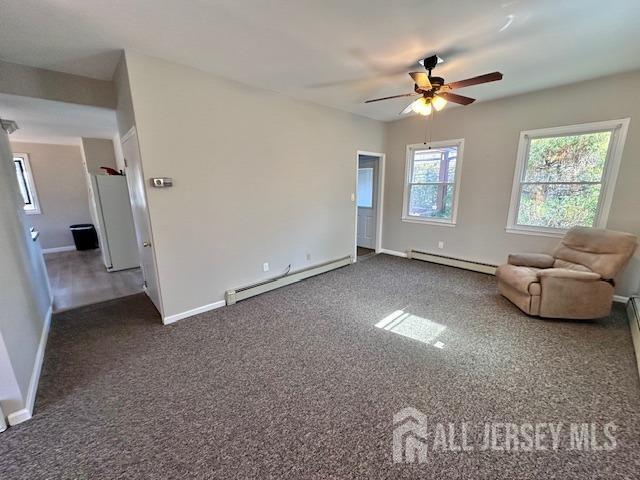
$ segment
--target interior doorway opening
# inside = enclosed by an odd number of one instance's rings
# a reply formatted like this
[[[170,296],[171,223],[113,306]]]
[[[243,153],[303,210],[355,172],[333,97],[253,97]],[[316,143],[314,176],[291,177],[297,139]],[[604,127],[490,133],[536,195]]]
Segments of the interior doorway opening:
[[[356,159],[356,196],[355,200],[356,216],[354,259],[362,260],[382,251],[382,228],[384,181],[384,166],[385,156],[381,153],[358,151]]]
[[[32,232],[29,247],[41,259],[49,280],[47,296],[51,297],[53,313],[143,292],[144,280],[138,250],[129,192],[119,145],[115,111],[53,101],[0,94],[0,113],[14,119],[17,127],[7,136],[8,148],[2,160],[14,167],[16,184],[15,209],[23,211],[23,225]]]

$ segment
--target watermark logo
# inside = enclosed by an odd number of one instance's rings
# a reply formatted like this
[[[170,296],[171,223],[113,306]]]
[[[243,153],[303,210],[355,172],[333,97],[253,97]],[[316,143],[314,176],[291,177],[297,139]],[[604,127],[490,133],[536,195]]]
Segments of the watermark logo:
[[[519,452],[571,450],[598,452],[608,452],[617,448],[616,435],[617,425],[613,422],[604,423],[592,422],[577,423],[561,422],[526,422],[522,423],[500,422],[477,423],[471,422],[436,422],[429,424],[424,413],[412,407],[407,407],[393,415],[393,462],[398,463],[427,463],[430,452],[469,452],[474,451]]]
[[[407,407],[398,412],[394,416],[393,447],[393,462],[398,463],[406,462],[411,463],[417,462],[420,463],[426,462],[428,453],[427,442],[428,431],[427,424],[427,418],[423,413],[416,409],[411,407]]]

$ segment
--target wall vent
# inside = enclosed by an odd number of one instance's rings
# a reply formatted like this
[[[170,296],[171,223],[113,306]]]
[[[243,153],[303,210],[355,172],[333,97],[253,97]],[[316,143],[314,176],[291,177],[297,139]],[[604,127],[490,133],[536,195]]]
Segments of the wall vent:
[[[246,286],[226,291],[225,296],[226,305],[231,305],[237,302],[299,281],[339,268],[346,266],[352,263],[352,256],[347,256],[342,258],[335,260],[312,266],[286,274],[286,275],[269,279]]]
[[[434,254],[411,249],[408,252],[408,258],[415,259],[464,269],[494,275],[498,266],[489,264],[452,257]]]

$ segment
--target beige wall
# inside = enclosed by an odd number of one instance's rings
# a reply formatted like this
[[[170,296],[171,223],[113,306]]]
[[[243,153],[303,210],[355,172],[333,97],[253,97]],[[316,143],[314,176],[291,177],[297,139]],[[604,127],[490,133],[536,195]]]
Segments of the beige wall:
[[[69,230],[69,225],[77,223],[91,223],[87,185],[80,146],[72,145],[60,145],[12,142],[11,146],[15,153],[28,153],[41,210],[42,214],[26,216],[27,222],[39,230],[41,235],[41,244],[44,249],[74,245],[73,238]]]
[[[109,139],[87,138],[82,138],[82,146],[83,147],[87,170],[89,174],[104,174],[104,170],[101,170],[101,167],[109,167],[117,170],[119,168],[116,162],[113,140]]]
[[[116,115],[119,133],[122,138],[135,124],[134,112],[132,103],[128,69],[124,53],[114,73],[113,79],[116,92]]]
[[[557,88],[456,108],[449,107],[437,115],[433,124],[433,140],[465,138],[464,157],[456,228],[401,222],[406,145],[423,142],[425,137],[425,122],[423,118],[413,117],[386,124],[386,145],[387,161],[383,240],[383,248],[400,251],[414,248],[429,252],[497,264],[504,262],[509,252],[528,251],[548,251],[558,240],[546,237],[505,233],[515,166],[519,133],[525,130],[632,117],[607,228],[640,234],[640,100],[640,71],[608,77]],[[624,295],[638,292],[640,280],[640,260],[636,257],[620,278],[618,293]],[[443,250],[436,248],[439,240],[446,242]]]
[[[0,306],[0,381],[0,404],[5,414],[14,413],[27,407],[27,401],[30,384],[37,360],[37,354],[51,300],[46,273],[39,243],[32,241],[28,228],[28,219],[22,210],[21,200],[19,196],[14,166],[6,133],[0,128]]]
[[[0,61],[0,93],[30,97],[107,108],[115,108],[115,90],[112,82],[38,68]]]
[[[166,317],[222,300],[225,290],[284,272],[289,264],[295,269],[352,254],[355,235],[355,208],[350,196],[354,192],[357,150],[381,151],[384,127],[381,123],[335,110],[287,98],[275,93],[257,90],[186,67],[127,52],[127,65],[145,177],[173,176],[175,186],[167,189],[148,188],[148,200]],[[262,262],[270,262],[271,272],[263,273]],[[118,114],[122,134],[129,127]]]

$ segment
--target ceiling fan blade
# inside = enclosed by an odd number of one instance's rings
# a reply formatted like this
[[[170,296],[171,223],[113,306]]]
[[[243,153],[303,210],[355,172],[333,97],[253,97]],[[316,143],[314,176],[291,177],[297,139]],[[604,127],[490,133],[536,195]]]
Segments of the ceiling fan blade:
[[[419,88],[423,90],[430,90],[432,87],[427,72],[410,72],[409,74]]]
[[[404,115],[409,113],[412,112],[412,107],[415,101],[415,100],[413,101],[398,114],[400,115]]]
[[[486,83],[501,80],[503,77],[502,73],[497,72],[490,73],[467,79],[450,83],[446,85],[449,89],[457,89],[474,85]]]
[[[437,95],[448,101],[459,104],[464,105],[468,105],[474,102],[476,99],[448,92],[442,92]]]
[[[417,93],[414,92],[403,94],[391,96],[367,100],[363,103],[369,103],[381,101],[385,100],[398,98],[416,95],[418,95]]]

